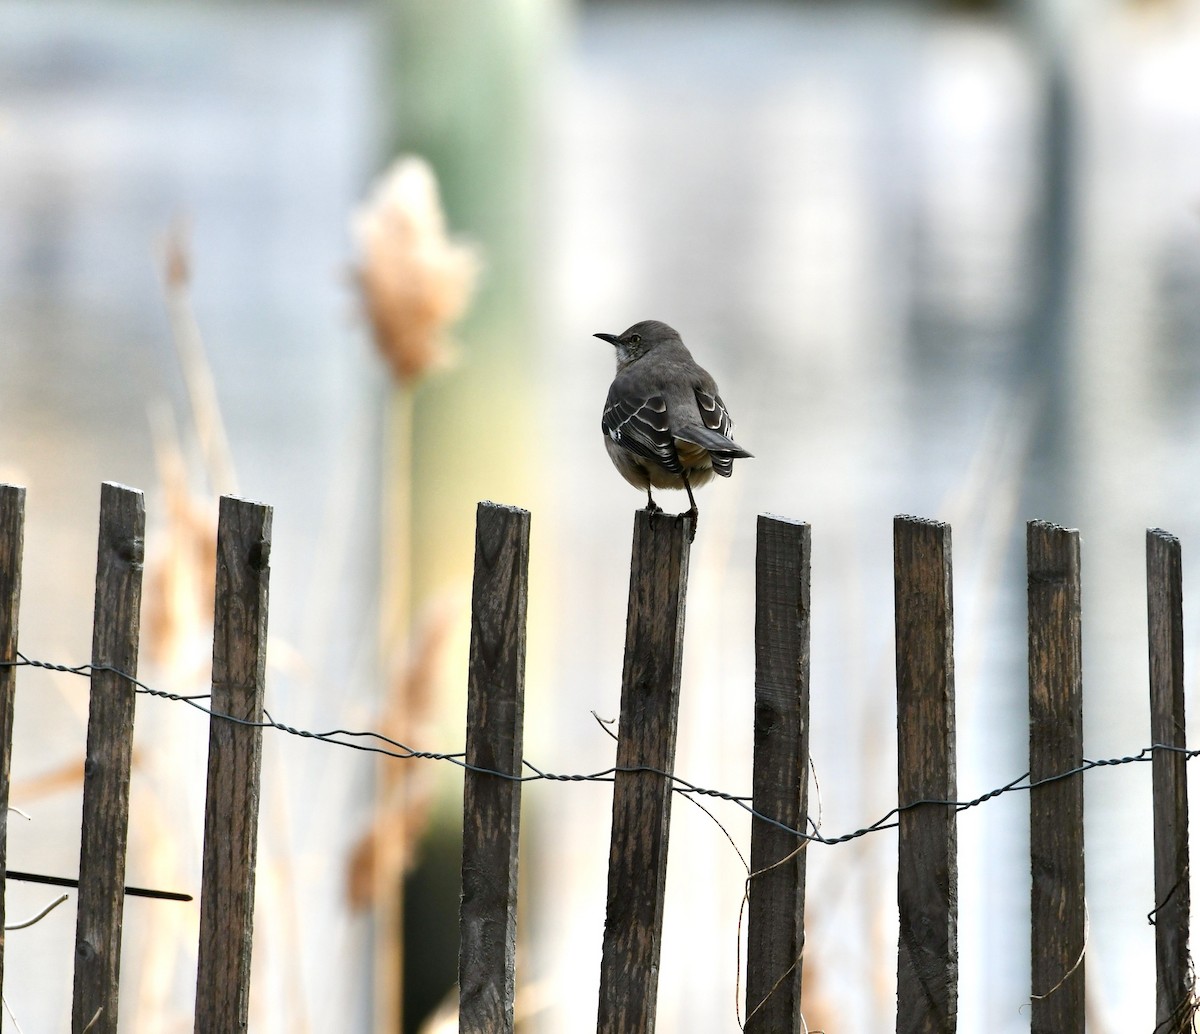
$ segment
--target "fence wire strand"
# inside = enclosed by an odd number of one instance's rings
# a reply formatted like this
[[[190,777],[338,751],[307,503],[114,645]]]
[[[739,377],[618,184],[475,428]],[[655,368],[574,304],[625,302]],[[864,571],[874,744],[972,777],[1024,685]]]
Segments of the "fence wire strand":
[[[671,782],[673,791],[690,798],[707,797],[733,804],[754,818],[801,840],[830,846],[851,842],[867,835],[898,827],[900,814],[924,806],[952,807],[960,813],[1010,793],[1027,791],[1097,769],[1150,761],[1156,750],[1184,755],[1186,762],[1200,755],[1200,750],[1154,743],[1133,754],[1113,758],[1085,759],[1078,765],[1032,782],[1027,773],[969,800],[948,800],[924,798],[896,806],[872,823],[839,835],[827,837],[809,817],[808,831],[800,831],[752,807],[753,797],[698,785],[676,774],[650,766],[614,766],[591,773],[559,773],[548,771],[523,758],[522,767],[528,773],[516,775],[466,762],[464,752],[439,752],[415,749],[378,731],[336,728],[323,732],[302,729],[275,719],[265,707],[263,720],[246,719],[216,711],[204,703],[210,694],[180,694],[156,688],[113,666],[90,664],[68,665],[33,659],[18,652],[15,660],[0,660],[0,667],[28,667],[86,677],[96,673],[111,673],[131,683],[137,693],[187,705],[210,717],[253,728],[272,729],[295,737],[403,760],[426,760],[447,762],[467,771],[517,782],[613,782],[617,772],[645,772],[659,775]]]

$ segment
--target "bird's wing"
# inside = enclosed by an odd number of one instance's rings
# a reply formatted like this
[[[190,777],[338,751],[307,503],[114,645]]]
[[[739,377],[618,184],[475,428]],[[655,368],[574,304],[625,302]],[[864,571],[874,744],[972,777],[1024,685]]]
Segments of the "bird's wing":
[[[733,422],[730,418],[730,410],[725,408],[725,403],[721,401],[721,397],[714,391],[707,391],[700,387],[696,387],[696,407],[700,412],[700,418],[708,429],[717,433],[731,441],[733,440]]]
[[[626,397],[610,390],[602,418],[602,428],[606,436],[625,449],[656,462],[671,473],[680,474],[683,468],[677,453],[670,427],[666,402],[662,395],[652,395],[648,397]]]
[[[726,454],[730,457],[747,458],[753,455],[736,443],[731,436],[733,425],[722,399],[716,394],[697,388],[695,394],[698,412],[702,423],[698,425],[689,421],[682,427],[675,428],[675,436],[703,447],[714,453]]]
[[[689,423],[684,427],[675,431],[676,437],[703,447],[709,452],[714,472],[725,477],[730,476],[734,458],[747,458],[753,456],[731,439],[732,421],[720,396],[697,386],[694,391],[698,413],[702,424]]]
[[[723,401],[715,391],[711,392],[698,387],[694,391],[697,406],[702,420],[705,427],[731,440],[731,434],[733,425],[727,409]]]

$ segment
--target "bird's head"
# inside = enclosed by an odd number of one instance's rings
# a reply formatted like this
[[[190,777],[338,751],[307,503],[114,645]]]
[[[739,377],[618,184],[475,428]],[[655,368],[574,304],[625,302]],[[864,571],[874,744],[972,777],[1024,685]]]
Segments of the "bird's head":
[[[660,321],[648,320],[635,324],[619,335],[604,333],[597,333],[592,336],[611,343],[616,349],[617,369],[621,370],[642,357],[658,346],[671,342],[680,342],[680,337],[674,329]]]

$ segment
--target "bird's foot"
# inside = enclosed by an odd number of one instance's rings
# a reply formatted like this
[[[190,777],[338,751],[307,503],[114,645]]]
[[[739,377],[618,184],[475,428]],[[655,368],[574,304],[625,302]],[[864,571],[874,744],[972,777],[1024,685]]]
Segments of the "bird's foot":
[[[694,542],[695,537],[698,524],[698,508],[694,506],[687,511],[682,516],[691,518],[691,528],[689,541]]]
[[[654,516],[664,513],[663,509],[651,499],[643,510],[653,516]]]

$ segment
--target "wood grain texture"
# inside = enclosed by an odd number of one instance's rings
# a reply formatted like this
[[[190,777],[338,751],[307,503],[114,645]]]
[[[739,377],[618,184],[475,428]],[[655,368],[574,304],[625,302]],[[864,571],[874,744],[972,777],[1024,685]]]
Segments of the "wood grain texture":
[[[617,755],[605,925],[603,941],[597,1030],[606,1034],[653,1034],[661,944],[671,797],[671,782],[662,774],[673,770],[679,705],[686,588],[692,526],[691,519],[637,512],[635,517]]]
[[[483,502],[478,505],[468,681],[466,763],[510,776],[521,775],[530,517],[525,510]],[[459,1030],[466,1034],[512,1034],[514,1016],[518,865],[521,782],[469,770],[465,774],[459,972],[460,1003]]]
[[[898,801],[900,805],[956,800],[955,716],[951,536],[949,525],[900,515],[894,522],[895,630],[898,743]],[[952,804],[925,803],[902,811],[899,816],[897,885],[899,916],[897,972],[897,1031],[903,1034],[947,1034],[956,1030],[958,977],[956,811]]]
[[[1035,520],[1027,525],[1027,575],[1029,675],[1031,909],[1031,1034],[1083,1034],[1085,1021],[1085,962],[1082,957],[1085,937],[1083,793],[1083,774],[1054,778],[1079,766],[1083,761],[1080,550],[1078,532]]]
[[[0,662],[13,662],[17,660],[19,610],[23,545],[25,489],[0,483]],[[0,988],[3,984],[5,940],[5,877],[8,811],[10,789],[11,755],[15,696],[16,668],[0,664]]]
[[[136,677],[137,671],[144,550],[145,513],[142,493],[118,484],[104,483],[101,490],[87,746],[84,777],[72,1016],[74,1034],[115,1034],[118,1026],[118,993],[135,701],[135,685],[118,672]]]
[[[252,948],[262,728],[215,716],[227,715],[244,722],[257,723],[263,720],[272,519],[272,507],[224,495],[220,501],[217,553],[211,708],[216,713],[210,721],[195,1024],[196,1034],[232,1034],[247,1031]]]
[[[1190,884],[1186,758],[1181,752],[1155,748],[1152,765],[1155,893],[1156,981],[1156,1034],[1180,1034],[1191,1029],[1189,1010],[1191,982],[1188,950],[1189,936]],[[1146,532],[1151,739],[1155,747],[1186,748],[1182,567],[1180,542],[1168,532],[1157,529]]]
[[[811,531],[807,524],[760,514],[757,525],[753,790],[754,809],[796,830],[806,830],[809,744]],[[801,1001],[807,842],[764,822],[754,821],[751,831],[751,873],[747,936],[745,1031],[749,1034],[798,1034],[803,1028]]]

